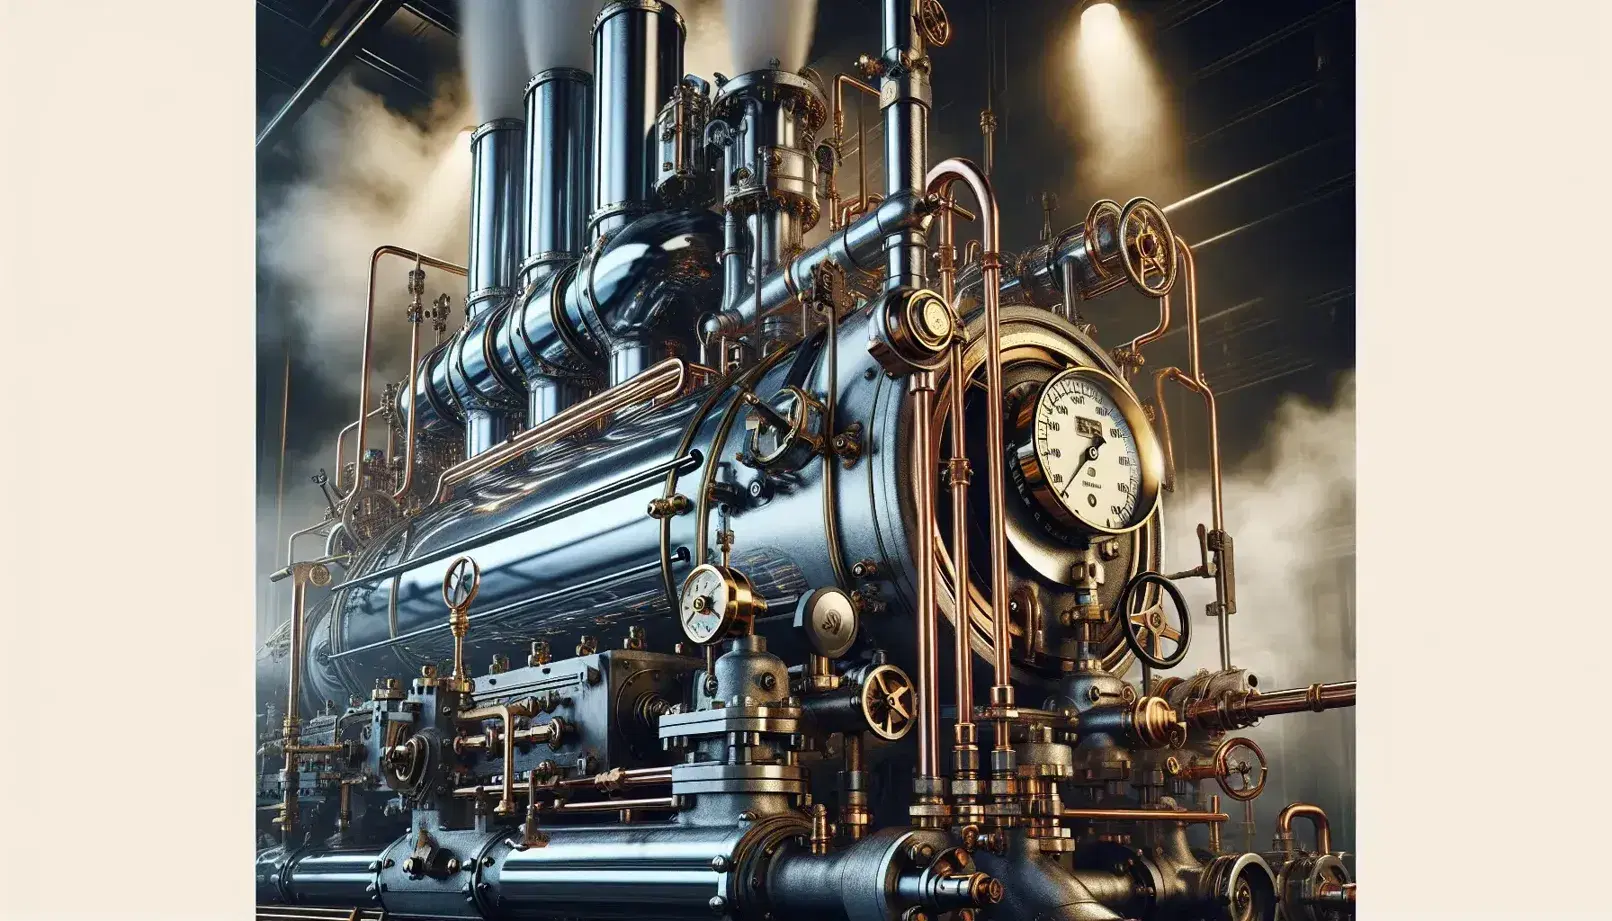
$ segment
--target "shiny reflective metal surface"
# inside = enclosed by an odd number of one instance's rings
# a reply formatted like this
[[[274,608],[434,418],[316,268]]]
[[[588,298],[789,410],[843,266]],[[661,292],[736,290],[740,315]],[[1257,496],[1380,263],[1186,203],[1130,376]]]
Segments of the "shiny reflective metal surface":
[[[819,76],[764,68],[729,79],[683,75],[683,19],[660,0],[616,0],[594,21],[594,76],[561,67],[533,77],[522,122],[494,121],[475,131],[466,321],[421,355],[416,315],[413,368],[372,414],[390,425],[386,450],[363,447],[324,524],[324,557],[290,560],[270,578],[294,579],[294,625],[261,650],[260,829],[255,881],[265,918],[346,910],[348,917],[531,919],[722,918],[768,921],[1249,920],[1352,910],[1354,889],[1318,806],[1294,803],[1284,815],[1316,824],[1314,852],[1283,826],[1269,855],[1223,848],[1218,793],[1246,800],[1257,746],[1224,735],[1264,719],[1354,705],[1353,681],[1264,692],[1239,668],[1224,615],[1220,672],[1127,680],[1133,657],[1167,666],[1138,637],[1165,635],[1160,512],[1112,533],[1070,527],[1007,487],[1005,415],[1060,373],[1097,376],[1133,409],[1140,340],[1110,353],[1079,320],[1076,303],[1127,282],[1163,300],[1181,258],[1194,352],[1197,317],[1191,250],[1159,249],[1150,205],[1098,203],[1085,222],[1016,257],[1000,252],[997,193],[981,170],[963,159],[928,165],[929,55],[951,28],[936,0],[882,0],[882,46],[860,71],[879,86],[885,133],[884,196],[810,250],[801,248],[841,152],[815,138],[832,114]],[[1216,513],[1199,568],[1231,612],[1235,578],[1216,485]],[[1168,429],[1137,410],[1125,416],[1142,458],[1169,457]],[[984,229],[979,259],[959,268],[951,222],[967,206]],[[1060,420],[1054,408],[1019,427],[1021,450]],[[937,290],[929,290],[930,231],[938,215]],[[1195,360],[1184,384],[1214,402]],[[450,571],[479,573],[474,593],[446,581]]]

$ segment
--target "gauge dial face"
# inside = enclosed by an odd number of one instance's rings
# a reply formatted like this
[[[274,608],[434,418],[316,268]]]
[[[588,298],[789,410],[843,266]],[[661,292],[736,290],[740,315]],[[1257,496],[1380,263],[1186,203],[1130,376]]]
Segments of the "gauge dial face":
[[[1134,522],[1141,488],[1141,463],[1136,437],[1113,397],[1092,378],[1071,375],[1054,379],[1041,393],[1035,411],[1035,447],[1055,499],[1069,514],[1090,527],[1106,531],[1128,528]]]
[[[725,634],[733,619],[734,600],[731,582],[718,567],[707,564],[696,568],[685,582],[680,596],[680,620],[684,634],[691,641],[700,645],[709,644]]]
[[[1139,404],[1120,382],[1094,369],[1084,367],[1067,370],[1048,381],[1032,399],[1020,404],[1016,425],[1014,480],[1029,501],[1051,517],[1047,524],[1102,534],[1117,534],[1139,527],[1152,513],[1156,504],[1160,456]]]

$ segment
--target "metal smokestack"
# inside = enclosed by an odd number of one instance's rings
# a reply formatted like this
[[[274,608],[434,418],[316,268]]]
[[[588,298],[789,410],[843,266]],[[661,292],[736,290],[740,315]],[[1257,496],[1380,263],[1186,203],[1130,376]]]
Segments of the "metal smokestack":
[[[471,134],[472,170],[467,316],[475,317],[501,299],[507,299],[513,294],[518,260],[521,214],[521,170],[523,124],[516,118],[498,118],[481,125]]]
[[[617,0],[605,6],[594,21],[593,38],[595,86],[595,165],[593,177],[593,206],[588,221],[588,237],[593,239],[621,228],[634,216],[659,207],[654,190],[658,169],[657,115],[681,82],[686,26],[675,8],[658,0]]]
[[[884,75],[880,85],[884,124],[885,196],[887,200],[907,195],[922,197],[929,164],[927,126],[931,97],[928,66],[924,58],[924,40],[916,26],[916,0],[883,0],[882,34]],[[887,238],[886,261],[888,287],[923,287],[927,282],[927,243],[923,229],[904,229]]]
[[[580,69],[554,66],[537,74],[528,85],[525,98],[527,130],[525,155],[526,207],[519,281],[522,288],[548,275],[586,249],[586,226],[589,201],[593,76]]]

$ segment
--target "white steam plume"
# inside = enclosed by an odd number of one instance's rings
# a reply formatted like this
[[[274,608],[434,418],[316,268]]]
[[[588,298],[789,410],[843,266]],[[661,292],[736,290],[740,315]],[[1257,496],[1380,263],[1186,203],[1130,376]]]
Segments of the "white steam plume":
[[[569,67],[592,71],[591,28],[593,19],[601,7],[601,0],[521,0],[519,19],[525,54],[525,72],[528,77],[553,67]]]
[[[469,87],[476,123],[481,124],[496,118],[517,118],[521,116],[523,88],[531,74],[527,67],[527,50],[523,46],[519,6],[509,0],[464,0],[461,4],[461,66]]]
[[[1330,407],[1291,400],[1280,407],[1257,456],[1224,476],[1224,525],[1234,539],[1237,613],[1230,618],[1232,664],[1255,673],[1262,691],[1355,679],[1354,606],[1355,404],[1353,374],[1343,380]],[[1313,801],[1329,811],[1338,846],[1352,846],[1354,815],[1354,712],[1347,710],[1274,716],[1241,733],[1261,744],[1271,765],[1268,786],[1255,807],[1260,826],[1259,850],[1267,847],[1275,812],[1290,801]],[[1211,522],[1207,475],[1201,473],[1192,487],[1165,497],[1165,570],[1182,571],[1199,563],[1195,526]],[[1205,616],[1205,607],[1215,599],[1210,579],[1184,579],[1177,582],[1188,603],[1195,631],[1187,659],[1171,673],[1186,677],[1200,668],[1219,669],[1217,620]],[[1241,846],[1237,824],[1227,826],[1228,846]],[[1233,823],[1242,822],[1240,803],[1222,801],[1233,808]]]
[[[293,184],[271,192],[258,226],[259,271],[271,281],[272,300],[264,304],[266,339],[289,343],[297,355],[292,397],[314,390],[330,394],[352,413],[326,430],[313,430],[305,419],[290,419],[285,476],[283,521],[277,529],[275,469],[280,432],[281,375],[273,373],[270,420],[261,438],[271,446],[258,503],[259,573],[285,565],[285,538],[322,517],[324,502],[309,478],[321,468],[334,475],[336,430],[358,415],[358,375],[370,257],[376,247],[392,244],[462,264],[468,249],[469,152],[465,128],[471,117],[459,91],[449,87],[434,108],[413,119],[389,110],[380,98],[341,80],[305,115],[296,132],[308,170]],[[377,402],[383,382],[401,380],[408,373],[407,275],[413,264],[389,257],[381,261],[377,277],[371,395]],[[466,285],[458,275],[427,269],[426,303],[445,293],[460,317]],[[284,593],[279,592],[258,622],[277,622],[286,616]],[[316,540],[299,544],[299,555],[314,553]],[[422,329],[423,348],[436,341],[429,327]]]
[[[730,77],[736,75],[728,34],[728,25],[724,15],[722,0],[686,0],[675,5],[684,18],[687,33],[685,44],[685,71],[708,80],[716,73],[720,72]]]
[[[816,0],[728,0],[725,7],[727,29],[730,41],[732,65],[741,73],[769,67],[772,59],[778,59],[780,69],[794,73],[807,63],[816,17]]]
[[[356,395],[370,257],[375,248],[389,243],[462,264],[468,249],[469,158],[465,109],[450,96],[418,121],[389,110],[379,98],[343,80],[305,116],[298,132],[310,170],[302,179],[281,191],[259,222],[260,270],[276,281],[289,299],[269,306],[297,328],[300,367],[314,369],[318,381],[293,381],[293,386],[311,384]],[[407,273],[413,266],[400,259],[385,259],[376,278],[375,379],[400,378],[407,370]],[[442,271],[427,271],[427,299],[447,291],[459,307],[465,292],[463,280]]]

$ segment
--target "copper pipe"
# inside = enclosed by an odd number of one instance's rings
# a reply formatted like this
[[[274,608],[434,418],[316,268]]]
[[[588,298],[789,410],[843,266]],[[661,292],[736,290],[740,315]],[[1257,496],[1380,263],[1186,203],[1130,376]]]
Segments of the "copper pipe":
[[[333,491],[338,499],[344,498],[345,494],[341,490],[342,469],[347,452],[344,446],[348,435],[360,427],[360,420],[353,420],[338,433],[336,449],[336,469],[334,475],[334,486]],[[385,413],[385,407],[376,407],[368,412],[365,418],[373,418]],[[362,467],[355,468],[355,485]]]
[[[849,75],[843,73],[836,76],[833,89],[834,125],[833,141],[836,158],[841,157],[844,138],[844,86],[849,85],[879,99],[881,95],[877,89]],[[857,203],[864,212],[869,203],[866,196],[867,182],[862,111],[859,104],[857,129],[859,174],[859,181]],[[845,224],[845,217],[841,215],[837,224],[835,220],[837,204],[841,197],[837,188],[831,186],[827,204],[830,217],[830,230],[837,230]]]
[[[1250,691],[1246,695],[1200,700],[1187,706],[1183,719],[1204,728],[1221,729],[1249,725],[1266,716],[1303,712],[1319,712],[1355,705],[1356,681],[1317,683],[1304,688],[1287,689],[1265,693]]]
[[[1216,856],[1220,854],[1222,845],[1220,823],[1216,822],[1209,825],[1209,849],[1211,854]],[[1212,794],[1209,801],[1210,811],[1214,813],[1220,813],[1220,798],[1218,794]]]
[[[677,809],[675,798],[667,795],[667,797],[624,800],[604,800],[557,804],[553,809],[560,812],[584,813],[617,811],[631,809]]]
[[[1288,805],[1280,811],[1276,818],[1276,834],[1279,840],[1291,841],[1292,835],[1291,825],[1293,820],[1300,817],[1308,818],[1314,829],[1318,855],[1332,853],[1329,822],[1326,814],[1321,807],[1311,804],[1299,802]]]
[[[932,371],[918,371],[908,376],[908,388],[913,402],[913,461],[911,473],[917,519],[914,526],[916,570],[916,631],[917,737],[918,757],[915,782],[929,786],[939,774],[938,612],[935,599],[938,564],[935,557],[936,510],[934,482],[936,447],[932,432],[935,377]]]
[[[1354,706],[1356,701],[1356,681],[1317,683],[1304,688],[1288,689],[1266,693],[1255,692],[1250,694],[1244,706],[1251,714],[1259,716],[1308,711],[1318,712],[1323,710]]]
[[[860,199],[847,202],[840,207],[840,223],[842,227],[853,219],[860,217],[869,209],[883,203],[884,197],[881,193],[873,193],[864,196]]]
[[[503,737],[504,744],[503,759],[502,796],[494,811],[498,816],[512,814],[516,808],[514,797],[514,770],[516,735],[514,720],[517,716],[523,717],[531,715],[524,706],[513,704],[502,704],[464,711],[457,719],[462,722],[476,722],[496,718],[501,720],[504,728]]]
[[[314,533],[325,527],[329,520],[319,522],[311,526],[292,533],[287,540],[287,551],[286,566],[290,568],[294,559],[294,547],[296,539],[303,536]]]
[[[1186,287],[1188,344],[1190,375],[1173,366],[1163,369],[1156,374],[1156,390],[1159,415],[1164,424],[1167,471],[1166,483],[1173,488],[1173,450],[1169,444],[1167,413],[1164,408],[1162,384],[1167,379],[1176,381],[1203,398],[1207,407],[1210,445],[1212,526],[1218,540],[1224,540],[1223,486],[1217,408],[1213,392],[1202,377],[1195,263],[1191,247],[1178,235],[1175,239]],[[1217,564],[1212,572],[1215,585],[1221,670],[1229,670],[1231,666],[1229,628],[1229,617],[1235,610],[1235,588],[1223,550],[1215,549]]]
[[[344,836],[350,828],[352,815],[351,810],[351,799],[350,795],[351,783],[347,781],[340,781],[339,788],[338,822],[337,829],[339,834]]]
[[[382,257],[390,255],[411,259],[421,264],[444,270],[468,278],[468,272],[465,267],[433,258],[407,249],[388,245],[377,248],[372,255],[366,294],[366,309],[363,332],[363,341],[360,370],[358,441],[355,458],[355,488],[357,484],[357,472],[361,470],[366,437],[366,423],[369,411],[370,391],[369,383],[372,354],[375,305],[375,288],[378,265]],[[340,485],[340,465],[336,474],[336,494],[342,496]],[[411,409],[414,397],[411,392]]]
[[[1142,347],[1162,338],[1169,329],[1171,315],[1169,294],[1167,293],[1157,299],[1159,306],[1159,319],[1157,325],[1151,330],[1136,337],[1126,346],[1119,350],[1123,356],[1122,368],[1128,380],[1143,364]]]
[[[1216,811],[1203,812],[1199,811],[1149,810],[1116,808],[1112,809],[1065,809],[1060,816],[1066,820],[1107,821],[1171,821],[1189,823],[1208,823],[1217,825],[1229,820],[1229,815]]]
[[[688,375],[688,365],[679,358],[669,358],[620,383],[571,406],[495,448],[453,466],[442,473],[431,501],[434,505],[445,498],[451,486],[508,462],[531,450],[607,422],[615,413],[644,401],[672,398],[682,393]]]
[[[649,767],[636,769],[617,769],[596,774],[590,777],[569,779],[560,781],[555,785],[564,788],[593,787],[603,788],[666,784],[672,781],[671,767]]]
[[[283,723],[284,757],[283,768],[283,792],[280,820],[284,841],[288,846],[292,844],[297,815],[300,756],[297,751],[300,732],[301,693],[303,648],[305,644],[304,622],[306,587],[316,567],[323,570],[322,563],[297,563],[289,567],[293,582],[290,636],[289,670],[286,711]],[[328,570],[324,570],[326,578],[318,584],[328,584]]]
[[[966,182],[973,192],[980,210],[982,255],[981,260],[984,307],[984,329],[982,333],[985,356],[987,400],[986,413],[987,472],[989,493],[994,684],[991,702],[993,706],[1012,706],[1014,694],[1011,682],[1011,653],[1009,636],[1003,457],[999,448],[1003,443],[1003,391],[1000,340],[1000,228],[997,202],[992,185],[974,164],[962,158],[950,158],[932,167],[926,179],[926,192],[943,196],[956,181]],[[1000,720],[996,728],[995,748],[999,751],[1011,751],[1006,720]]]
[[[977,732],[973,719],[973,690],[971,634],[971,611],[967,493],[971,472],[966,450],[965,401],[967,386],[964,361],[967,344],[967,335],[960,335],[951,348],[949,358],[951,434],[948,472],[952,517],[952,549],[954,565],[953,603],[954,611],[954,669],[957,718],[954,728],[954,777],[972,780],[977,768]],[[943,300],[955,310],[955,266],[954,199],[949,191],[939,221],[939,275]]]
[[[524,793],[530,797],[546,790],[585,788],[607,789],[611,786],[627,787],[664,785],[672,782],[670,766],[604,772],[587,777],[567,779],[548,785],[538,784],[535,790],[530,780],[516,783],[513,788],[517,793]],[[484,785],[455,788],[454,796],[465,797],[485,795],[490,788]],[[620,775],[607,780],[612,773]]]
[[[283,536],[284,502],[283,503],[289,411],[289,399],[291,376],[291,358],[289,346],[285,354],[282,402],[282,421],[280,437],[280,448],[277,475],[276,512],[276,528],[275,539],[271,547],[278,546]],[[267,605],[272,606],[272,591],[266,599]]]

